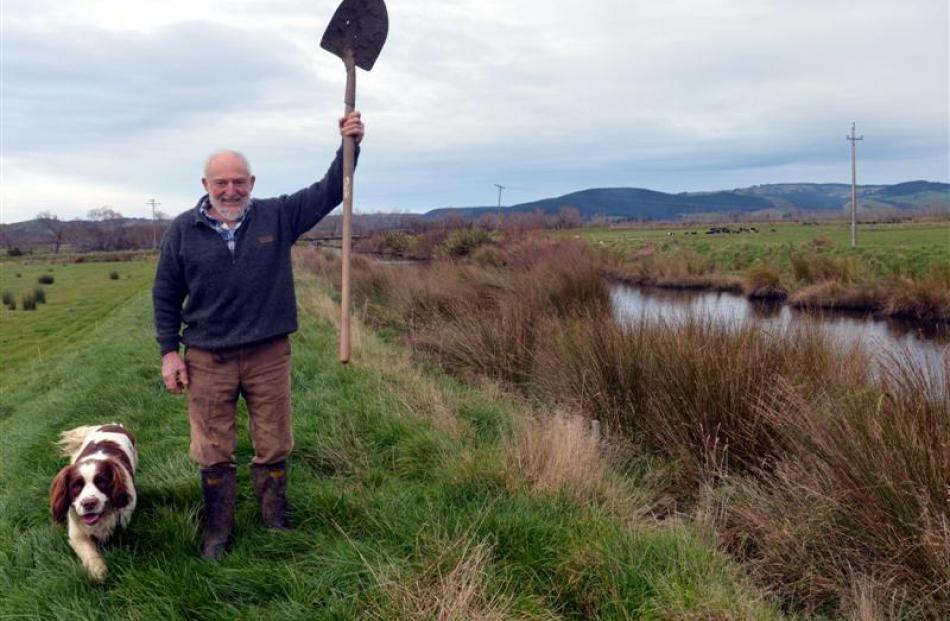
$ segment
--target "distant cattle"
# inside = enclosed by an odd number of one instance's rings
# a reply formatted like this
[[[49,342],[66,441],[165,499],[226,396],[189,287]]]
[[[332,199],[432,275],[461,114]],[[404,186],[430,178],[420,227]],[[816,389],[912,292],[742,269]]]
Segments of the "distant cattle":
[[[731,228],[727,226],[718,226],[716,227],[711,227],[706,231],[706,235],[726,234],[759,233],[758,229],[755,227],[746,227],[742,226],[735,228]]]

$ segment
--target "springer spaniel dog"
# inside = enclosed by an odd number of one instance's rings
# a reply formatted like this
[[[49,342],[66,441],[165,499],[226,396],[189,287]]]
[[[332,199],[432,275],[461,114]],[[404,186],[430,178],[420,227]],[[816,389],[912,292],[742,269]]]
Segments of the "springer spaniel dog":
[[[138,459],[133,434],[119,423],[95,426],[83,426],[64,432],[58,444],[63,454],[70,457],[70,464],[62,469],[53,480],[50,490],[50,508],[53,519],[60,524],[67,521],[69,542],[93,581],[101,582],[106,577],[107,567],[98,549],[98,544],[106,542],[118,526],[126,527],[137,502],[134,479]]]

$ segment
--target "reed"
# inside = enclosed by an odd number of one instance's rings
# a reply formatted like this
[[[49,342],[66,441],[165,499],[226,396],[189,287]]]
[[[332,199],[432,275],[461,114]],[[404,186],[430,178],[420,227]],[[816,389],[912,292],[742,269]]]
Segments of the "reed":
[[[877,380],[847,394],[825,393],[816,398],[790,384],[783,385],[763,412],[782,433],[788,452],[775,470],[739,485],[722,503],[719,531],[725,542],[788,600],[809,611],[832,611],[853,586],[864,581],[885,585],[907,618],[948,618],[950,614],[950,519],[947,494],[950,489],[950,400],[939,377],[932,377],[910,355],[893,358]]]

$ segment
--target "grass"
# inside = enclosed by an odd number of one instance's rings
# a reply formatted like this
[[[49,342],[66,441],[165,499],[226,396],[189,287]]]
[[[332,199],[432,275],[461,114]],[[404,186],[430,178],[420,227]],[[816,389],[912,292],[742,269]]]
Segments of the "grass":
[[[78,333],[73,347],[59,349],[40,366],[23,359],[8,369],[21,378],[2,393],[0,473],[6,484],[0,489],[0,608],[4,616],[33,618],[184,619],[367,619],[778,618],[745,582],[737,566],[711,545],[705,531],[673,522],[664,526],[646,519],[630,483],[611,473],[582,433],[570,447],[587,465],[583,478],[563,474],[574,462],[550,458],[560,452],[550,435],[531,441],[531,409],[491,387],[469,389],[437,373],[420,373],[406,351],[355,325],[353,361],[345,367],[336,362],[336,307],[321,284],[304,277],[299,286],[301,329],[293,338],[296,454],[292,461],[290,492],[296,528],[284,534],[261,529],[245,467],[240,467],[236,547],[218,566],[198,560],[196,533],[200,494],[196,469],[187,459],[188,432],[183,399],[163,391],[152,333],[147,285],[141,281],[122,303],[107,304],[109,281],[95,271],[99,289],[76,287],[71,299],[66,288],[80,278],[59,268],[49,303],[77,304],[88,297],[98,309],[99,328]],[[127,423],[140,440],[141,466],[137,477],[140,505],[129,527],[104,548],[111,575],[102,587],[86,580],[63,531],[49,521],[46,497],[49,481],[63,464],[52,446],[59,432],[76,424],[107,421]],[[238,457],[242,465],[251,459],[245,416],[240,415]],[[64,320],[63,336],[75,334]]]
[[[727,235],[705,235],[706,226],[680,227],[611,229],[584,229],[563,233],[567,235],[580,235],[588,242],[619,251],[631,251],[646,245],[653,245],[663,250],[678,247],[690,248],[704,255],[711,256],[719,269],[728,269],[745,257],[760,259],[765,256],[771,256],[778,261],[783,261],[781,255],[789,249],[804,249],[816,247],[833,256],[857,255],[861,257],[876,258],[891,257],[880,262],[880,267],[903,265],[915,273],[935,262],[950,262],[950,252],[947,248],[947,242],[950,237],[950,223],[941,221],[913,223],[862,225],[859,229],[858,248],[853,253],[850,247],[850,224],[842,221],[815,225],[785,223],[757,224],[759,232]],[[699,234],[688,235],[691,231]]]
[[[664,514],[687,514],[716,528],[724,544],[789,608],[809,614],[847,614],[850,609],[898,606],[899,618],[926,619],[949,616],[950,517],[945,496],[950,485],[950,404],[945,381],[901,356],[878,368],[861,345],[845,349],[815,331],[793,329],[765,334],[751,324],[722,325],[697,317],[671,324],[643,321],[634,326],[616,323],[603,302],[604,292],[593,255],[575,242],[557,244],[537,238],[500,249],[509,257],[505,270],[463,263],[405,266],[357,265],[354,295],[375,323],[401,331],[420,357],[470,381],[494,379],[554,415],[546,418],[543,428],[512,444],[521,448],[520,458],[507,458],[540,490],[551,481],[578,497],[597,497],[600,462],[588,460],[586,427],[566,422],[557,412],[583,413],[612,431],[632,469],[660,470],[668,483],[652,506]],[[782,277],[764,267],[748,274],[764,287],[777,288]],[[338,271],[332,259],[313,254],[307,264],[320,274]],[[564,461],[573,465],[569,474],[556,466]]]
[[[48,272],[49,264],[33,263],[18,265],[4,264],[0,272],[0,289],[17,299],[25,295],[34,296],[35,283],[43,276],[55,276],[55,283],[46,286],[44,296],[48,295],[48,302],[32,312],[22,312],[22,308],[12,311],[6,306],[0,308],[0,322],[3,326],[0,336],[0,394],[8,389],[13,381],[21,382],[22,374],[30,372],[32,367],[44,365],[63,351],[86,341],[87,334],[98,330],[104,318],[149,284],[154,273],[154,261],[135,261],[121,264],[128,277],[111,283],[107,275],[116,265],[107,263],[77,263],[54,266],[52,275]]]

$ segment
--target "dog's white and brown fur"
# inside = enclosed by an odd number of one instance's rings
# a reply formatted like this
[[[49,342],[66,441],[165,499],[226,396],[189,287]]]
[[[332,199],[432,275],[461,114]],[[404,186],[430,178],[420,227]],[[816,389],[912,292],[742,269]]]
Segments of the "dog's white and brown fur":
[[[60,523],[67,521],[69,542],[92,579],[101,582],[107,574],[107,568],[97,546],[108,540],[118,526],[126,527],[138,500],[133,480],[138,461],[134,435],[120,424],[77,427],[63,433],[59,442],[62,453],[70,458],[70,464],[62,469],[53,480],[50,490],[50,508],[53,519]]]

